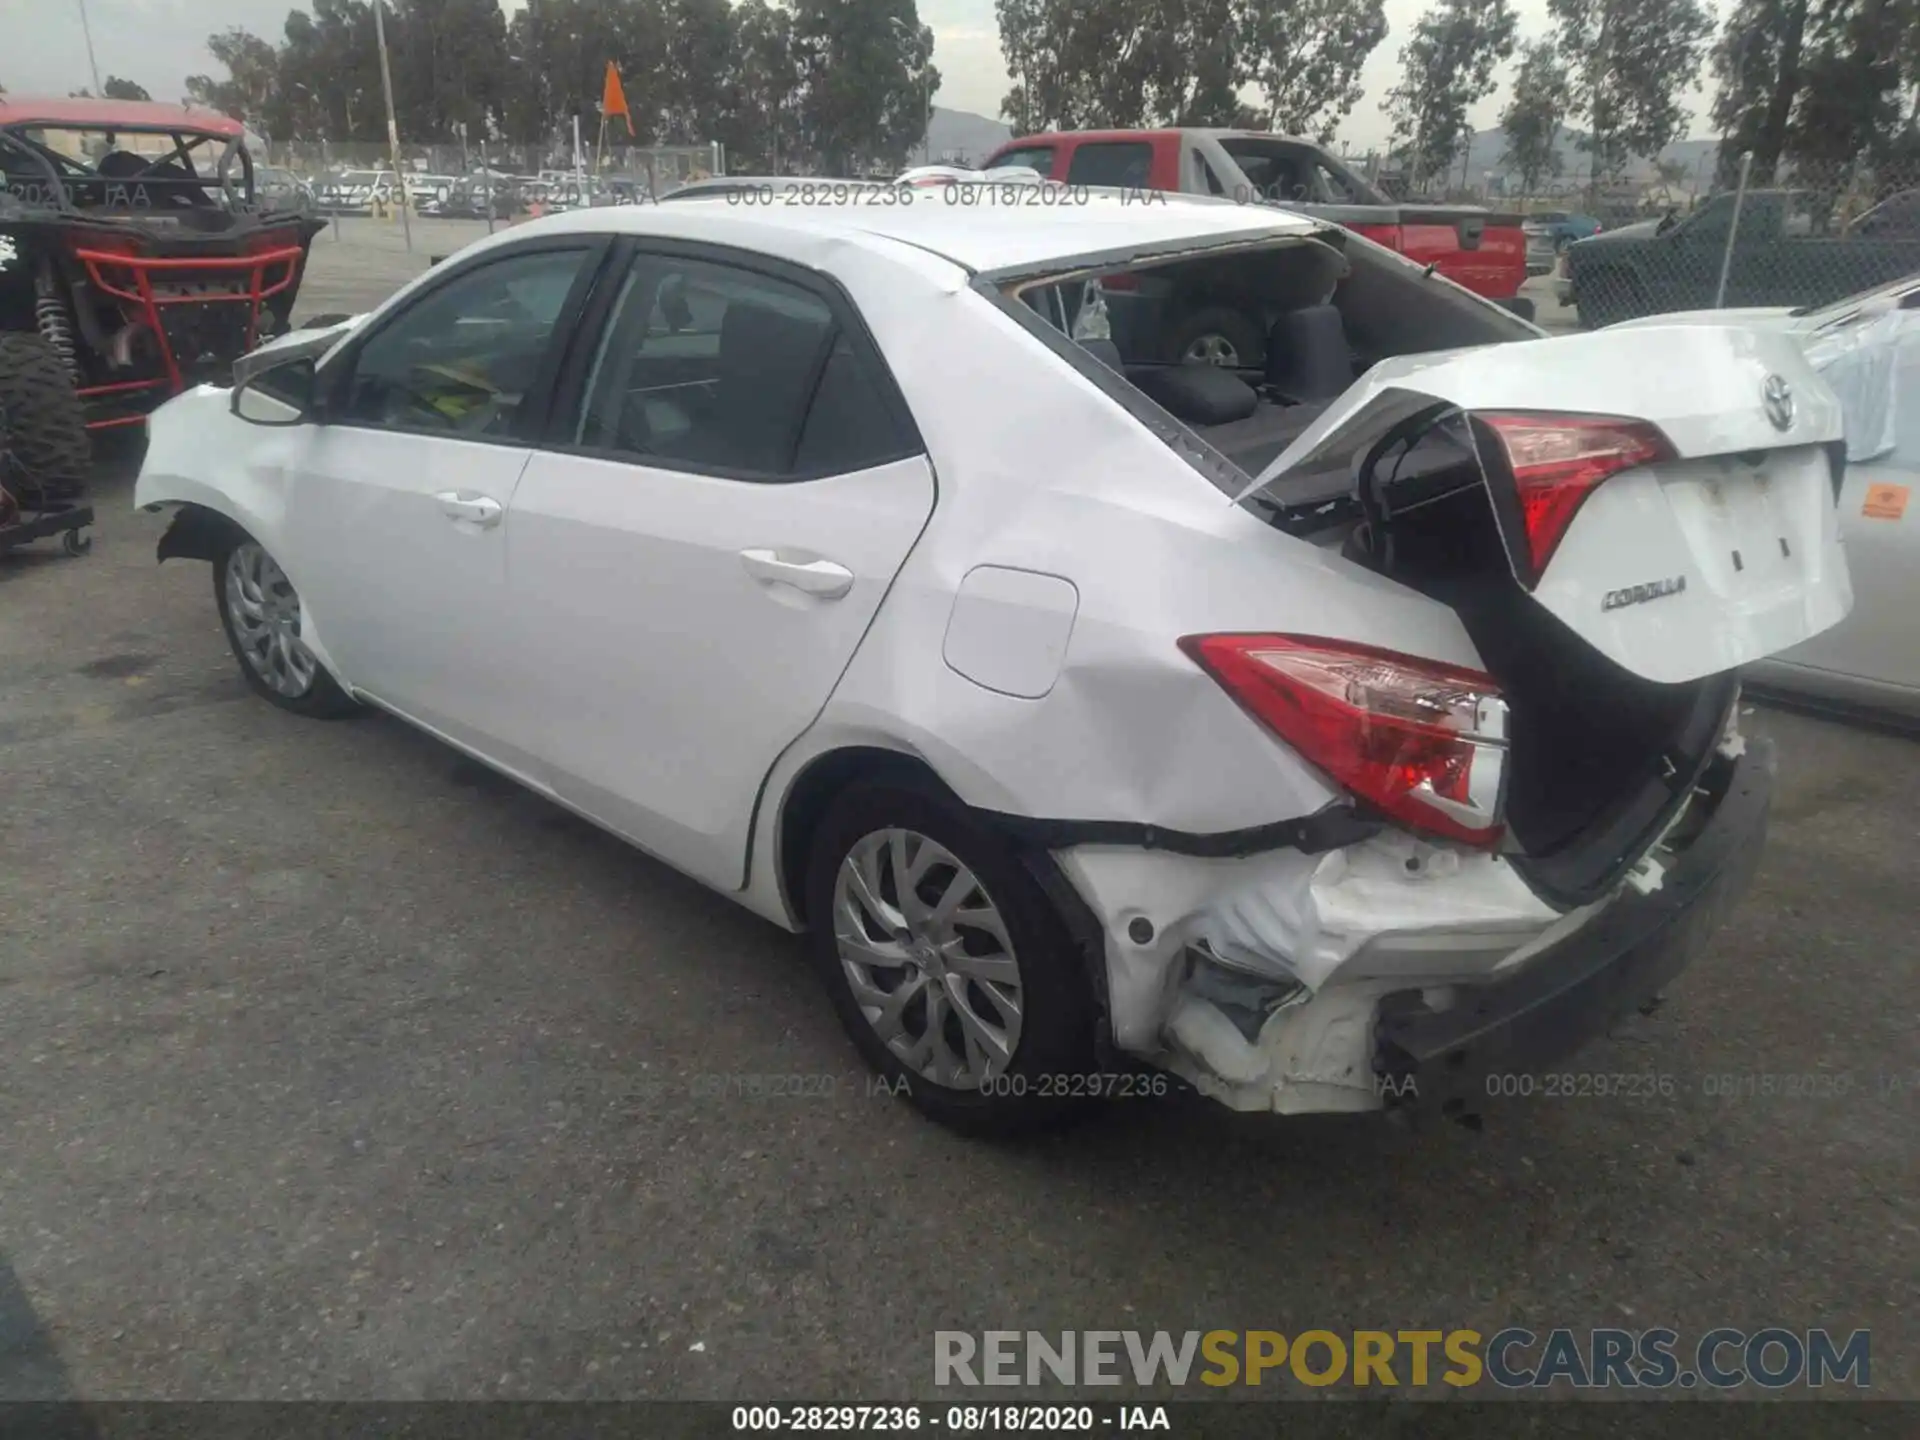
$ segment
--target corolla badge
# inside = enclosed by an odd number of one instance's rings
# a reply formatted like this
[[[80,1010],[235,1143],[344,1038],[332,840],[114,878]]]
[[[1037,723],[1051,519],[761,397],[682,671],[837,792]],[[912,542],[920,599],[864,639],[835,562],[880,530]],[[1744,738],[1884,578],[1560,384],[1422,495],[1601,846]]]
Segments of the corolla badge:
[[[1602,611],[1611,611],[1661,599],[1684,592],[1686,588],[1685,575],[1680,575],[1656,581],[1634,585],[1610,591],[1603,596]]]
[[[1795,402],[1791,387],[1784,377],[1777,374],[1768,374],[1763,382],[1762,389],[1764,410],[1769,421],[1776,430],[1787,431],[1793,424],[1795,413]]]

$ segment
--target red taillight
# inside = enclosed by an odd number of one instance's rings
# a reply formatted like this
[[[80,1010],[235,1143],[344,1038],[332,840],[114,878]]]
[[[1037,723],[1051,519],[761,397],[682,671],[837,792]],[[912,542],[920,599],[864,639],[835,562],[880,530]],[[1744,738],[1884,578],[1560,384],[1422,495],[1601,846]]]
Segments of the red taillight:
[[[1517,493],[1534,582],[1538,580],[1582,503],[1603,480],[1625,469],[1674,458],[1672,446],[1659,430],[1647,422],[1617,417],[1537,413],[1476,413],[1475,418],[1492,431],[1502,445]]]
[[[1133,292],[1139,289],[1140,280],[1136,274],[1122,272],[1099,277],[1099,282],[1102,289],[1109,292]]]
[[[1313,637],[1266,634],[1217,634],[1185,637],[1181,648],[1214,677],[1249,713],[1347,789],[1410,827],[1478,846],[1501,838],[1507,707],[1492,677],[1478,672],[1362,645]]]

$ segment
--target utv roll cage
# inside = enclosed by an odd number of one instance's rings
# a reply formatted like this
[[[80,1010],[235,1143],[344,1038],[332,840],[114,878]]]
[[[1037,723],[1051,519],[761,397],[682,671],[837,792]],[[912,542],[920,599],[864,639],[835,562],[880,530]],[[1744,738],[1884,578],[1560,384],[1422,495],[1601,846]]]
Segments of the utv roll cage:
[[[84,99],[0,100],[0,234],[16,261],[0,278],[0,332],[38,333],[64,364],[86,413],[87,430],[139,424],[154,406],[199,379],[218,378],[234,359],[289,325],[289,313],[318,221],[260,195],[243,124],[226,116],[161,104]],[[63,148],[61,136],[81,137]]]
[[[68,216],[113,209],[144,210],[158,208],[156,200],[193,204],[215,204],[215,194],[231,212],[252,207],[255,195],[253,165],[239,133],[227,136],[125,123],[98,126],[110,143],[121,134],[158,134],[172,143],[171,152],[151,157],[112,148],[92,170],[35,137],[34,130],[53,128],[84,130],[94,128],[64,122],[0,121],[0,169],[6,173],[6,193],[30,208],[49,208]],[[218,141],[221,147],[211,175],[201,175],[195,167],[193,153]],[[240,164],[242,189],[235,189],[232,172],[235,160]],[[37,172],[36,179],[19,178]]]

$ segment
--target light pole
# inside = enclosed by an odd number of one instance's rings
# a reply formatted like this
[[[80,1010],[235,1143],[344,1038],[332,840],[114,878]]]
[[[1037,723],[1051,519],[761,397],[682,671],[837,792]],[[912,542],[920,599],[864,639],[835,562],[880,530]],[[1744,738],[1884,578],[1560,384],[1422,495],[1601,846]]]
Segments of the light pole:
[[[76,0],[83,29],[88,56],[94,92],[96,96],[101,94],[102,88],[88,17],[84,0]]]
[[[374,0],[374,11],[391,161],[399,197],[405,246],[411,252],[410,209],[408,191],[402,167],[388,51],[384,28],[385,0]]]

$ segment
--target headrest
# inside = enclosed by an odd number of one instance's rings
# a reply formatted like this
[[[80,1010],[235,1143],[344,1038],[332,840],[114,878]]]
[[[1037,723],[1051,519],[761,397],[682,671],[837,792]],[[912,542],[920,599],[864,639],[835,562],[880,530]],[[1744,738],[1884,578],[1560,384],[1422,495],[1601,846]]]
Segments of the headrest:
[[[1329,400],[1344,392],[1354,382],[1353,357],[1340,310],[1330,303],[1302,307],[1279,315],[1270,329],[1267,351],[1266,382],[1281,394],[1297,401]]]
[[[805,364],[824,343],[830,323],[827,317],[800,317],[748,300],[729,301],[722,320],[720,339],[720,359],[723,373],[747,378],[791,372],[798,362],[801,373],[810,375],[811,367]]]

